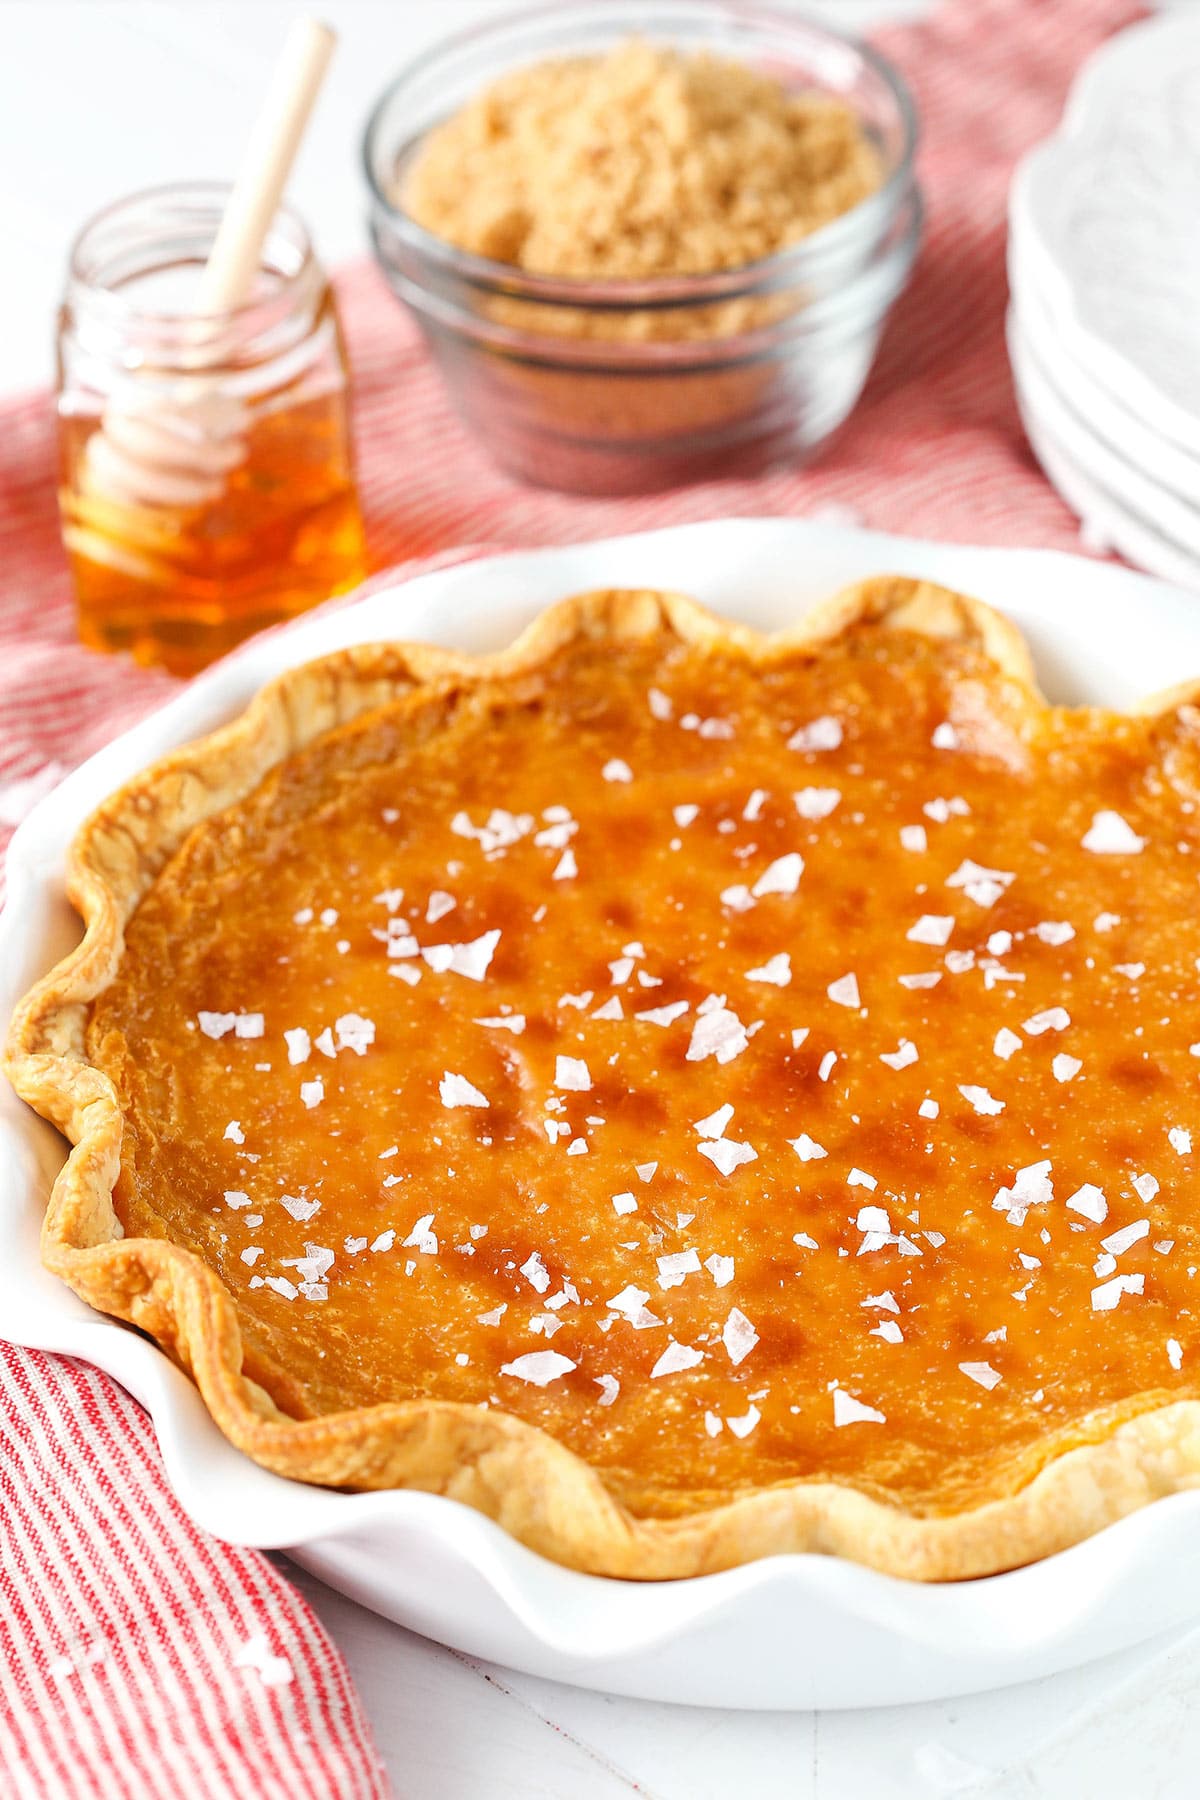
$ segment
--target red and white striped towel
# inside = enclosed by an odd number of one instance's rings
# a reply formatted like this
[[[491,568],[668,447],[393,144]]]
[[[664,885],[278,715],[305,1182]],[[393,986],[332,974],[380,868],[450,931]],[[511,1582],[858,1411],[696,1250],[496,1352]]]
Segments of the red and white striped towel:
[[[1055,126],[1072,72],[1096,43],[1137,14],[1127,0],[955,0],[927,22],[887,32],[885,46],[909,75],[923,119],[920,166],[931,222],[916,279],[898,311],[864,401],[834,448],[818,466],[639,500],[588,501],[518,488],[491,467],[454,417],[413,329],[367,265],[345,272],[338,285],[356,379],[359,467],[374,566],[464,553],[463,546],[551,544],[734,513],[790,516],[836,505],[878,528],[971,542],[1079,548],[1076,524],[1036,469],[1019,429],[1003,343],[1005,195],[1016,156]],[[0,1800],[203,1800],[379,1797],[387,1791],[345,1667],[308,1607],[261,1555],[221,1545],[190,1524],[168,1490],[147,1417],[111,1380],[72,1360],[8,1348],[0,1357],[0,1608],[5,1671],[0,1683]],[[53,417],[42,395],[0,410],[0,847],[29,804],[62,773],[175,690],[171,679],[78,648],[55,514]]]
[[[144,1411],[108,1377],[75,1360],[0,1345],[0,1643],[4,1671],[0,1693],[0,1795],[11,1800],[313,1800],[382,1800],[388,1787],[342,1658],[306,1603],[261,1554],[220,1544],[189,1522],[167,1485],[152,1427]]]

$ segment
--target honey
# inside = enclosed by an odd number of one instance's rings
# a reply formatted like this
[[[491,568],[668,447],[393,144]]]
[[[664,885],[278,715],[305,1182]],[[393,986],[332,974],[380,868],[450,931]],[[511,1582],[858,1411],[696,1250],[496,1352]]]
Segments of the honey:
[[[350,451],[348,379],[332,297],[298,221],[283,214],[266,246],[261,286],[250,305],[219,317],[196,319],[186,311],[187,281],[203,263],[206,239],[220,214],[220,190],[168,189],[124,203],[86,229],[76,248],[60,332],[60,508],[64,541],[76,590],[79,637],[87,646],[190,675],[250,635],[356,586],[366,572],[364,542]],[[130,420],[140,429],[135,456],[113,477],[99,453],[126,442]],[[191,234],[180,257],[180,232]]]
[[[187,676],[253,633],[357,585],[365,573],[363,534],[352,474],[345,452],[344,408],[338,396],[292,405],[259,421],[250,433],[245,461],[231,472],[222,497],[210,506],[174,509],[133,505],[89,491],[86,475],[87,443],[101,425],[97,417],[64,419],[60,437],[63,534],[75,583],[80,639],[93,650],[131,652],[138,662],[159,664]]]

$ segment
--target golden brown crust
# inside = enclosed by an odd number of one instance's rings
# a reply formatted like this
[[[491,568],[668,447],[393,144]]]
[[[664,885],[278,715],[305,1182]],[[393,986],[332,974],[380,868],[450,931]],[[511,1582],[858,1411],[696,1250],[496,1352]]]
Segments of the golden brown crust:
[[[108,800],[86,823],[71,849],[67,890],[86,923],[81,944],[27,995],[14,1016],[4,1060],[17,1092],[74,1145],[49,1199],[42,1238],[44,1262],[91,1305],[146,1330],[192,1375],[220,1428],[248,1456],[278,1473],[319,1484],[370,1489],[408,1487],[445,1495],[482,1511],[535,1551],[583,1571],[643,1579],[687,1577],[788,1550],[837,1554],[893,1574],[924,1580],[960,1579],[1019,1565],[1064,1548],[1154,1499],[1200,1481],[1200,1402],[1156,1406],[1116,1425],[1102,1440],[1060,1454],[1018,1492],[954,1516],[927,1519],[831,1482],[790,1482],[675,1520],[637,1518],[618,1503],[592,1468],[545,1433],[497,1410],[433,1401],[388,1404],[314,1418],[290,1418],[246,1373],[234,1302],[216,1275],[191,1254],[165,1240],[125,1240],[113,1206],[123,1122],[113,1083],[85,1059],[88,1004],[109,984],[122,956],[125,925],[154,878],[189,830],[249,793],[270,769],[324,732],[406,692],[505,679],[537,666],[580,634],[625,641],[664,632],[715,650],[732,644],[764,665],[867,621],[944,640],[972,639],[987,653],[1034,717],[1043,706],[1020,633],[991,609],[929,584],[896,577],[867,581],[820,606],[786,634],[772,638],[717,618],[679,595],[626,591],[585,594],[547,610],[506,652],[478,658],[411,644],[351,648],[279,677],[231,725],[159,762]],[[1194,688],[1149,705],[1163,711],[1193,697]]]

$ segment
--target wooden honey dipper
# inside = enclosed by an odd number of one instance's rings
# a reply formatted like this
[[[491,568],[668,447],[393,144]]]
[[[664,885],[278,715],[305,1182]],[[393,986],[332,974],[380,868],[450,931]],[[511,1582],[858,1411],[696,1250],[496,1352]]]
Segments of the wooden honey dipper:
[[[88,441],[84,473],[87,488],[94,494],[126,505],[177,508],[200,506],[220,497],[229,473],[244,460],[243,408],[200,372],[174,400],[160,394],[127,393],[107,404],[99,428]],[[293,25],[253,129],[201,277],[195,310],[197,321],[233,311],[248,300],[261,264],[262,250],[336,42],[335,33],[311,18],[300,18]]]

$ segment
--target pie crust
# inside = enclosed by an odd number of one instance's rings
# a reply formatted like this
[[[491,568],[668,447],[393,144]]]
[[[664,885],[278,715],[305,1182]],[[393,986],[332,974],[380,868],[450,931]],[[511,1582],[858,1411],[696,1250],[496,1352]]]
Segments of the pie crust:
[[[76,837],[66,887],[87,926],[81,944],[24,999],[11,1024],[5,1066],[19,1094],[68,1138],[73,1147],[49,1199],[42,1237],[44,1263],[92,1306],[147,1331],[193,1378],[216,1422],[233,1443],[265,1467],[295,1479],[350,1489],[413,1488],[454,1498],[485,1514],[526,1545],[569,1568],[646,1580],[693,1576],[784,1551],[836,1554],[898,1576],[937,1581],[989,1574],[1046,1556],[1200,1477],[1200,1407],[1173,1378],[1047,1432],[1047,1455],[1027,1460],[1003,1492],[960,1509],[899,1505],[879,1491],[812,1475],[762,1485],[715,1504],[641,1512],[623,1503],[600,1471],[549,1433],[500,1408],[424,1397],[307,1416],[303,1396],[245,1352],[235,1297],[199,1256],[162,1236],[125,1237],[114,1204],[126,1121],[115,1084],[88,1056],[88,1016],[119,975],[130,920],[190,833],[248,798],[265,778],[326,735],[402,698],[520,683],[578,643],[621,648],[663,640],[766,669],[783,659],[804,662],[864,628],[977,651],[1019,737],[1077,716],[1103,739],[1111,716],[1055,713],[1039,696],[1025,645],[1014,627],[982,604],[906,578],[878,578],[834,598],[781,637],[766,638],[675,595],[621,590],[574,597],[543,613],[507,651],[482,658],[407,643],[354,647],[281,676],[232,724],[160,761],[104,803]],[[1163,722],[1149,788],[1199,796],[1200,733],[1194,686],[1146,704],[1141,716]],[[964,681],[959,729],[988,746],[990,694]]]

